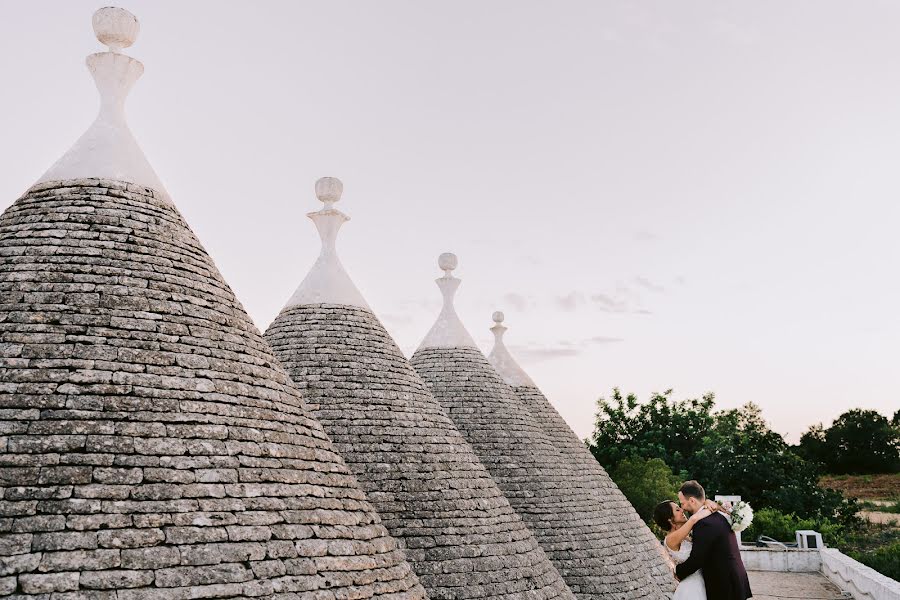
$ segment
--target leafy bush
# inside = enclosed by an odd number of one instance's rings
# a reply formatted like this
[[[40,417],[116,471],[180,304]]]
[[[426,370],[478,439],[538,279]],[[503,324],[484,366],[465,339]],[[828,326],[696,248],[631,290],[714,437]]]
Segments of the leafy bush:
[[[790,513],[784,513],[775,509],[765,508],[755,512],[753,522],[749,528],[743,533],[742,537],[746,542],[755,541],[761,536],[766,536],[782,542],[794,542],[796,538],[795,531],[800,530],[813,530],[822,534],[824,543],[830,547],[842,548],[848,543],[846,537],[847,527],[826,518],[804,519]]]
[[[660,502],[667,499],[676,500],[679,482],[664,461],[658,458],[646,459],[639,457],[631,457],[623,460],[610,472],[610,476],[634,507],[643,520],[651,522],[654,507]]]
[[[844,527],[835,539],[834,532],[829,532],[826,538],[826,543],[836,546],[844,553],[889,577],[897,579],[900,574],[900,529],[887,525],[868,522],[862,522],[858,527]]]
[[[895,580],[900,581],[900,540],[892,544],[881,547],[871,551],[863,552],[850,552],[849,555],[856,560]]]

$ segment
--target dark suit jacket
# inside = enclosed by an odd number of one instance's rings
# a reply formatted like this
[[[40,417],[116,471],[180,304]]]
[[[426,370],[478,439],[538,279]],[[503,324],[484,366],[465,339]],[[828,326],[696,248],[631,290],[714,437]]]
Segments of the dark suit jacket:
[[[752,596],[748,578],[741,559],[736,537],[732,531],[728,521],[721,513],[716,513],[696,523],[693,529],[693,546],[689,559],[676,567],[676,575],[682,580],[701,568],[706,585],[707,600],[745,600]]]

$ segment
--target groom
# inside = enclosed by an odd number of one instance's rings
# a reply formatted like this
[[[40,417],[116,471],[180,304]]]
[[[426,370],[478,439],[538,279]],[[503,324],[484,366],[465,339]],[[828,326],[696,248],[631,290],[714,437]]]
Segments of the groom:
[[[748,577],[740,556],[737,540],[728,521],[719,511],[697,522],[692,531],[693,545],[689,558],[675,568],[679,581],[684,579],[701,568],[706,587],[707,600],[745,600],[752,597]],[[706,500],[705,490],[698,482],[692,480],[684,483],[681,487],[678,495],[682,508],[694,513],[701,509]]]

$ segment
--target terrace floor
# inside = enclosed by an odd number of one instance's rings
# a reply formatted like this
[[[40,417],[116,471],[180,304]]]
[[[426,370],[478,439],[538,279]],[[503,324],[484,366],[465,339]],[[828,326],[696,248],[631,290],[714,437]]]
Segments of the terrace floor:
[[[848,597],[842,595],[840,589],[821,574],[815,573],[797,573],[758,571],[748,571],[754,600],[794,600],[798,599],[813,600],[836,600]]]

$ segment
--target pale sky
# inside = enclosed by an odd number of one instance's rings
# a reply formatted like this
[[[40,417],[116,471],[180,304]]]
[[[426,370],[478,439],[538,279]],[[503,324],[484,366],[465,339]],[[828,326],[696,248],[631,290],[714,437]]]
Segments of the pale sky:
[[[489,352],[492,310],[505,310],[510,350],[581,437],[591,432],[595,400],[617,386],[641,397],[673,387],[679,399],[714,391],[721,409],[756,401],[773,427],[793,441],[812,423],[829,421],[850,407],[875,408],[888,415],[900,406],[897,344],[900,339],[900,66],[900,4],[891,1],[523,2],[519,1],[189,2],[121,1],[141,22],[141,36],[127,52],[146,65],[127,105],[131,129],[177,205],[261,330],[267,327],[317,257],[319,241],[304,213],[318,209],[313,183],[324,174],[341,178],[346,192],[337,207],[352,216],[337,242],[347,271],[408,356],[414,351],[439,311],[437,255],[450,250],[459,256],[458,312],[476,340]],[[0,73],[5,84],[0,100],[0,200],[4,209],[44,173],[91,123],[99,103],[83,57],[101,49],[89,22],[100,2],[0,0]]]

